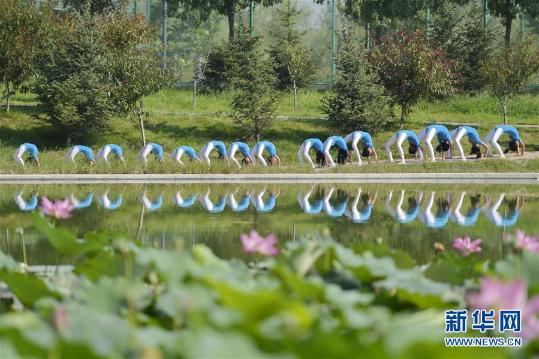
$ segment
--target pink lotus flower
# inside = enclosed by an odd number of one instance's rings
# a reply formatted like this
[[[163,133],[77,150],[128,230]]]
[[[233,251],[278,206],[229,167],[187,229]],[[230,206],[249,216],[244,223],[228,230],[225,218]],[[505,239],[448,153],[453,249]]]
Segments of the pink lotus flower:
[[[516,231],[515,240],[515,247],[523,251],[528,251],[532,253],[539,253],[539,239],[536,237],[534,237],[526,235],[523,231],[519,230]]]
[[[244,253],[259,253],[266,256],[275,256],[279,254],[279,249],[274,246],[278,241],[277,237],[273,233],[265,238],[259,235],[257,231],[253,230],[249,235],[245,234],[240,234],[240,239],[242,243]]]
[[[69,199],[61,200],[57,200],[52,202],[47,198],[43,196],[41,199],[41,212],[46,215],[54,217],[58,219],[66,219],[71,217],[71,213],[75,207]]]
[[[522,326],[522,330],[520,334],[523,338],[530,340],[539,337],[539,321],[537,315],[539,312],[539,295],[534,297],[529,302],[527,299],[527,286],[523,280],[517,280],[510,282],[506,282],[491,278],[482,278],[479,292],[472,294],[467,297],[467,302],[472,309],[491,309],[500,310],[504,309],[521,311]]]
[[[467,236],[463,238],[459,237],[454,239],[453,243],[453,247],[457,250],[464,256],[468,256],[472,253],[481,252],[482,250],[481,246],[482,240],[480,239],[472,240]]]

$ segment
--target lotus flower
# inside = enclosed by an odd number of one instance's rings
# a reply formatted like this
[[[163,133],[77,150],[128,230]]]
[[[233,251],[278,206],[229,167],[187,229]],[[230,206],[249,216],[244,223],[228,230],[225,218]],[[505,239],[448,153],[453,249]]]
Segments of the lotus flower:
[[[534,297],[529,302],[527,299],[527,286],[523,280],[517,280],[510,282],[506,282],[490,278],[482,278],[479,292],[472,294],[467,297],[467,301],[472,309],[492,309],[499,310],[508,309],[521,311],[522,326],[522,330],[520,334],[523,338],[530,340],[539,337],[539,322],[537,315],[539,312],[539,295]]]
[[[523,251],[528,251],[532,253],[539,253],[539,239],[536,237],[534,237],[526,235],[523,231],[519,230],[516,231],[515,240],[515,247]]]
[[[468,256],[472,253],[481,252],[482,250],[481,246],[482,240],[480,239],[472,240],[467,236],[465,237],[459,237],[454,239],[453,243],[453,247],[457,250],[464,256]]]
[[[271,234],[265,238],[259,235],[257,231],[254,230],[253,229],[249,235],[245,234],[240,234],[240,239],[242,243],[244,253],[259,253],[266,256],[275,256],[279,254],[279,250],[275,246],[278,240],[274,234]]]
[[[47,198],[43,196],[41,199],[41,212],[46,215],[54,217],[58,219],[66,219],[71,217],[72,213],[71,213],[75,207],[72,202],[68,199],[62,200],[57,200],[52,202]]]

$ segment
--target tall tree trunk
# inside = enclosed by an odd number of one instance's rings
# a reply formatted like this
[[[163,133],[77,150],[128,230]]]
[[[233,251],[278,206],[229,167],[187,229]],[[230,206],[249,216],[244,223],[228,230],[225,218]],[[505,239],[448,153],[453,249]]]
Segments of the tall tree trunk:
[[[196,79],[193,83],[193,89],[192,100],[192,104],[193,110],[196,110],[197,104],[197,82]]]
[[[511,9],[513,0],[506,0],[505,3],[505,14],[504,18],[505,34],[504,36],[505,46],[509,47],[511,39],[512,24],[513,18]]]
[[[507,125],[507,116],[508,112],[507,109],[508,107],[505,103],[502,107],[503,109],[503,115],[504,125]]]
[[[9,113],[10,111],[10,106],[11,88],[10,83],[8,80],[5,85],[6,91],[6,112]]]
[[[235,17],[235,15],[234,6],[233,4],[229,6],[226,11],[227,13],[228,22],[229,34],[229,40],[233,40],[234,38]]]
[[[133,110],[136,116],[138,117],[139,121],[139,125],[141,136],[141,138],[143,146],[146,146],[146,141],[144,125],[143,114],[142,107],[142,103],[140,107],[140,108],[136,110]]]
[[[294,107],[293,108],[295,112],[297,109],[297,89],[296,82],[294,79],[293,84],[293,89],[294,93],[293,104]]]

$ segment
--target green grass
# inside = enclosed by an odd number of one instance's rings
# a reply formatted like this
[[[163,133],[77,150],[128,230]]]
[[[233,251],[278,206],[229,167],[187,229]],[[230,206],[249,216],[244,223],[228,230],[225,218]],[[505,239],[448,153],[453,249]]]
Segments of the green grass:
[[[211,169],[199,164],[188,164],[184,170],[168,159],[164,165],[151,162],[145,170],[138,163],[136,156],[140,147],[140,141],[137,122],[129,118],[120,118],[112,120],[110,130],[102,136],[84,142],[95,149],[107,143],[117,143],[124,147],[127,164],[125,168],[114,163],[112,170],[102,165],[91,167],[83,163],[73,165],[62,160],[66,152],[64,135],[56,132],[44,119],[31,94],[16,95],[11,113],[0,110],[0,173],[20,173],[25,171],[13,162],[12,155],[16,147],[22,142],[34,142],[41,150],[41,168],[28,167],[27,172],[56,173],[80,173],[97,172],[140,173],[144,172],[161,173],[184,172],[188,173],[231,172],[236,170],[216,161]],[[225,114],[230,112],[229,104],[231,93],[200,95],[196,113],[192,110],[190,92],[183,90],[165,90],[146,99],[145,103],[150,112],[146,125],[148,141],[161,143],[168,153],[178,145],[191,145],[197,150],[209,140],[220,139],[228,143],[237,140],[236,132],[231,119]],[[311,172],[309,168],[297,166],[296,153],[303,140],[310,137],[325,138],[335,133],[328,126],[319,110],[322,93],[308,92],[300,95],[300,106],[297,112],[293,112],[291,96],[285,94],[278,110],[280,117],[264,136],[275,142],[284,165],[280,168],[244,168],[241,172]],[[427,124],[437,121],[456,123],[480,123],[478,130],[482,136],[491,129],[491,124],[500,122],[496,115],[496,104],[493,99],[485,96],[469,97],[457,96],[447,100],[419,104],[412,116],[407,128],[419,131]],[[430,163],[404,166],[389,164],[383,164],[359,167],[351,165],[327,171],[356,172],[385,172],[508,171],[539,171],[539,160],[517,161],[484,160],[467,163]],[[539,98],[531,95],[519,95],[513,102],[522,119],[518,123],[539,124]],[[539,150],[539,128],[520,129],[528,150]],[[373,137],[381,159],[386,159],[382,144],[396,129],[380,131]]]

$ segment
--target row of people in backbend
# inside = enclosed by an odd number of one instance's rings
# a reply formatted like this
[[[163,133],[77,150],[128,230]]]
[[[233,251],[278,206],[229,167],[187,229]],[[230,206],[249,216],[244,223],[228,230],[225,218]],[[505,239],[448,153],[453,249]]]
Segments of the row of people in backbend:
[[[233,142],[227,149],[225,144],[221,141],[210,141],[197,153],[191,146],[180,146],[170,153],[170,158],[183,166],[182,157],[185,155],[191,160],[205,163],[210,166],[210,155],[212,151],[216,151],[219,159],[225,159],[228,163],[233,162],[236,166],[241,167],[240,162],[236,159],[236,155],[239,151],[243,155],[242,164],[247,165],[253,165],[258,163],[264,166],[281,164],[275,145],[268,141],[259,141],[251,150],[245,142]],[[65,159],[74,162],[78,154],[83,156],[88,162],[93,163],[97,160],[101,160],[110,166],[109,155],[114,155],[116,159],[125,164],[122,148],[118,145],[114,144],[107,144],[100,149],[95,157],[92,149],[86,146],[80,145],[73,146],[68,152]],[[28,155],[27,161],[35,164],[39,164],[39,152],[36,145],[29,143],[24,143],[17,148],[14,155],[14,160],[18,163],[24,166],[25,162],[24,155]],[[164,162],[164,150],[161,145],[154,143],[148,143],[139,151],[139,159],[141,163],[145,165],[147,163],[149,155],[153,154],[158,161]],[[266,151],[268,157],[264,159],[264,151]]]
[[[444,125],[430,125],[417,135],[413,130],[402,130],[397,132],[386,141],[385,148],[389,161],[393,162],[392,147],[396,145],[400,156],[400,162],[405,164],[405,154],[402,146],[405,141],[409,143],[408,153],[423,161],[425,150],[422,145],[426,146],[427,154],[434,163],[435,160],[435,150],[432,143],[433,139],[437,136],[438,144],[436,149],[445,159],[445,153],[449,151],[449,157],[453,156],[455,145],[462,160],[467,160],[461,142],[465,135],[472,145],[471,154],[480,158],[484,156],[492,156],[493,147],[503,159],[508,151],[516,151],[518,155],[524,155],[525,145],[521,138],[517,129],[507,125],[495,126],[482,140],[475,128],[468,126],[460,126],[450,132]],[[302,164],[305,158],[311,166],[315,167],[315,162],[320,165],[336,166],[330,151],[333,147],[337,147],[337,163],[343,164],[351,158],[352,152],[356,156],[359,166],[362,162],[361,157],[369,159],[373,157],[378,161],[378,156],[370,134],[362,131],[354,131],[345,137],[337,136],[331,136],[324,142],[316,138],[311,138],[304,141],[298,153],[298,161]],[[497,140],[504,134],[510,138],[508,149],[503,151]],[[313,161],[309,154],[311,149],[315,150],[317,160]],[[351,144],[351,151],[347,145]],[[358,150],[361,144],[362,151]]]
[[[425,195],[421,190],[406,196],[406,191],[401,190],[395,202],[392,191],[387,194],[384,203],[385,211],[400,223],[404,224],[414,222],[417,218],[430,228],[442,228],[450,221],[462,226],[473,226],[477,221],[482,211],[490,221],[497,226],[508,227],[516,224],[524,201],[520,196],[514,201],[509,201],[509,211],[502,214],[500,210],[506,198],[504,193],[500,194],[497,199],[492,200],[490,196],[486,196],[483,203],[480,195],[469,195],[470,205],[465,204],[467,193],[463,191],[455,196],[450,193],[438,198],[433,190]],[[350,203],[348,196],[340,197],[333,187],[313,196],[314,187],[305,193],[297,193],[297,200],[302,210],[308,214],[324,214],[336,218],[345,216],[355,223],[365,223],[370,219],[378,194],[377,192],[364,192],[359,188]],[[179,190],[174,196],[174,203],[181,208],[190,208],[198,201],[209,213],[223,213],[227,204],[233,212],[244,212],[252,205],[258,212],[271,212],[275,208],[279,191],[244,191],[238,194],[239,190],[218,196],[217,201],[211,199],[211,190],[209,189],[202,194],[191,194],[184,197]],[[15,196],[16,205],[23,211],[31,211],[37,209],[39,197],[35,194],[26,200],[20,191]],[[123,203],[123,196],[119,195],[110,199],[107,191],[98,197],[99,205],[110,210],[117,210]],[[149,211],[158,211],[163,205],[163,195],[159,195],[151,200],[145,191],[139,198],[141,204]],[[68,198],[78,210],[91,207],[94,199],[94,192],[88,192],[82,200],[73,195]],[[420,208],[425,203],[424,209]]]
[[[471,153],[479,158],[483,156],[491,156],[494,147],[502,159],[508,151],[516,151],[518,155],[524,155],[525,146],[516,128],[506,125],[497,126],[488,133],[482,141],[477,130],[469,126],[460,126],[450,132],[444,125],[430,125],[417,135],[412,130],[402,130],[397,132],[386,141],[385,146],[389,161],[393,162],[391,147],[396,145],[400,156],[401,163],[405,163],[405,155],[402,146],[406,140],[409,144],[408,152],[421,160],[425,159],[422,143],[426,146],[428,156],[435,162],[435,153],[432,143],[435,135],[439,141],[435,151],[442,153],[443,158],[448,150],[451,158],[453,154],[453,145],[457,147],[461,160],[467,160],[461,142],[462,138],[466,135],[472,146]],[[228,163],[233,162],[237,167],[241,167],[240,162],[236,159],[236,155],[239,151],[244,158],[240,161],[244,165],[253,165],[259,162],[262,166],[281,164],[275,145],[271,142],[265,141],[258,142],[251,150],[245,142],[233,142],[228,149],[222,141],[209,141],[198,153],[190,146],[179,146],[169,156],[183,167],[182,155],[186,155],[191,160],[200,161],[210,165],[210,154],[214,149],[217,153],[219,159],[225,159]],[[336,166],[330,151],[334,147],[338,148],[337,162],[343,164],[349,160],[353,152],[356,156],[359,166],[362,162],[361,157],[379,159],[370,134],[362,131],[355,131],[345,137],[337,136],[331,136],[323,142],[316,138],[311,138],[304,141],[298,153],[298,161],[302,164],[305,158],[313,168],[315,164],[309,154],[310,150],[314,149],[316,153],[316,163],[323,165]],[[15,161],[24,166],[25,162],[23,156],[28,153],[28,160],[38,164],[38,149],[34,144],[26,143],[18,147],[14,155]],[[164,161],[164,151],[161,145],[154,143],[149,143],[139,151],[139,158],[142,164],[146,164],[150,154],[154,155],[158,161]],[[108,156],[113,153],[117,159],[124,163],[123,151],[121,147],[115,144],[109,144],[102,147],[98,152],[96,158],[110,165]],[[67,160],[74,161],[78,154],[83,155],[87,161],[94,163],[94,155],[91,148],[81,145],[76,145],[70,149],[66,156]],[[510,138],[509,147],[504,152],[498,142],[499,138],[505,134]],[[263,156],[265,150],[268,154],[267,161]],[[347,147],[350,142],[352,151]],[[360,153],[359,144],[363,147]],[[481,148],[485,149],[483,154]]]

